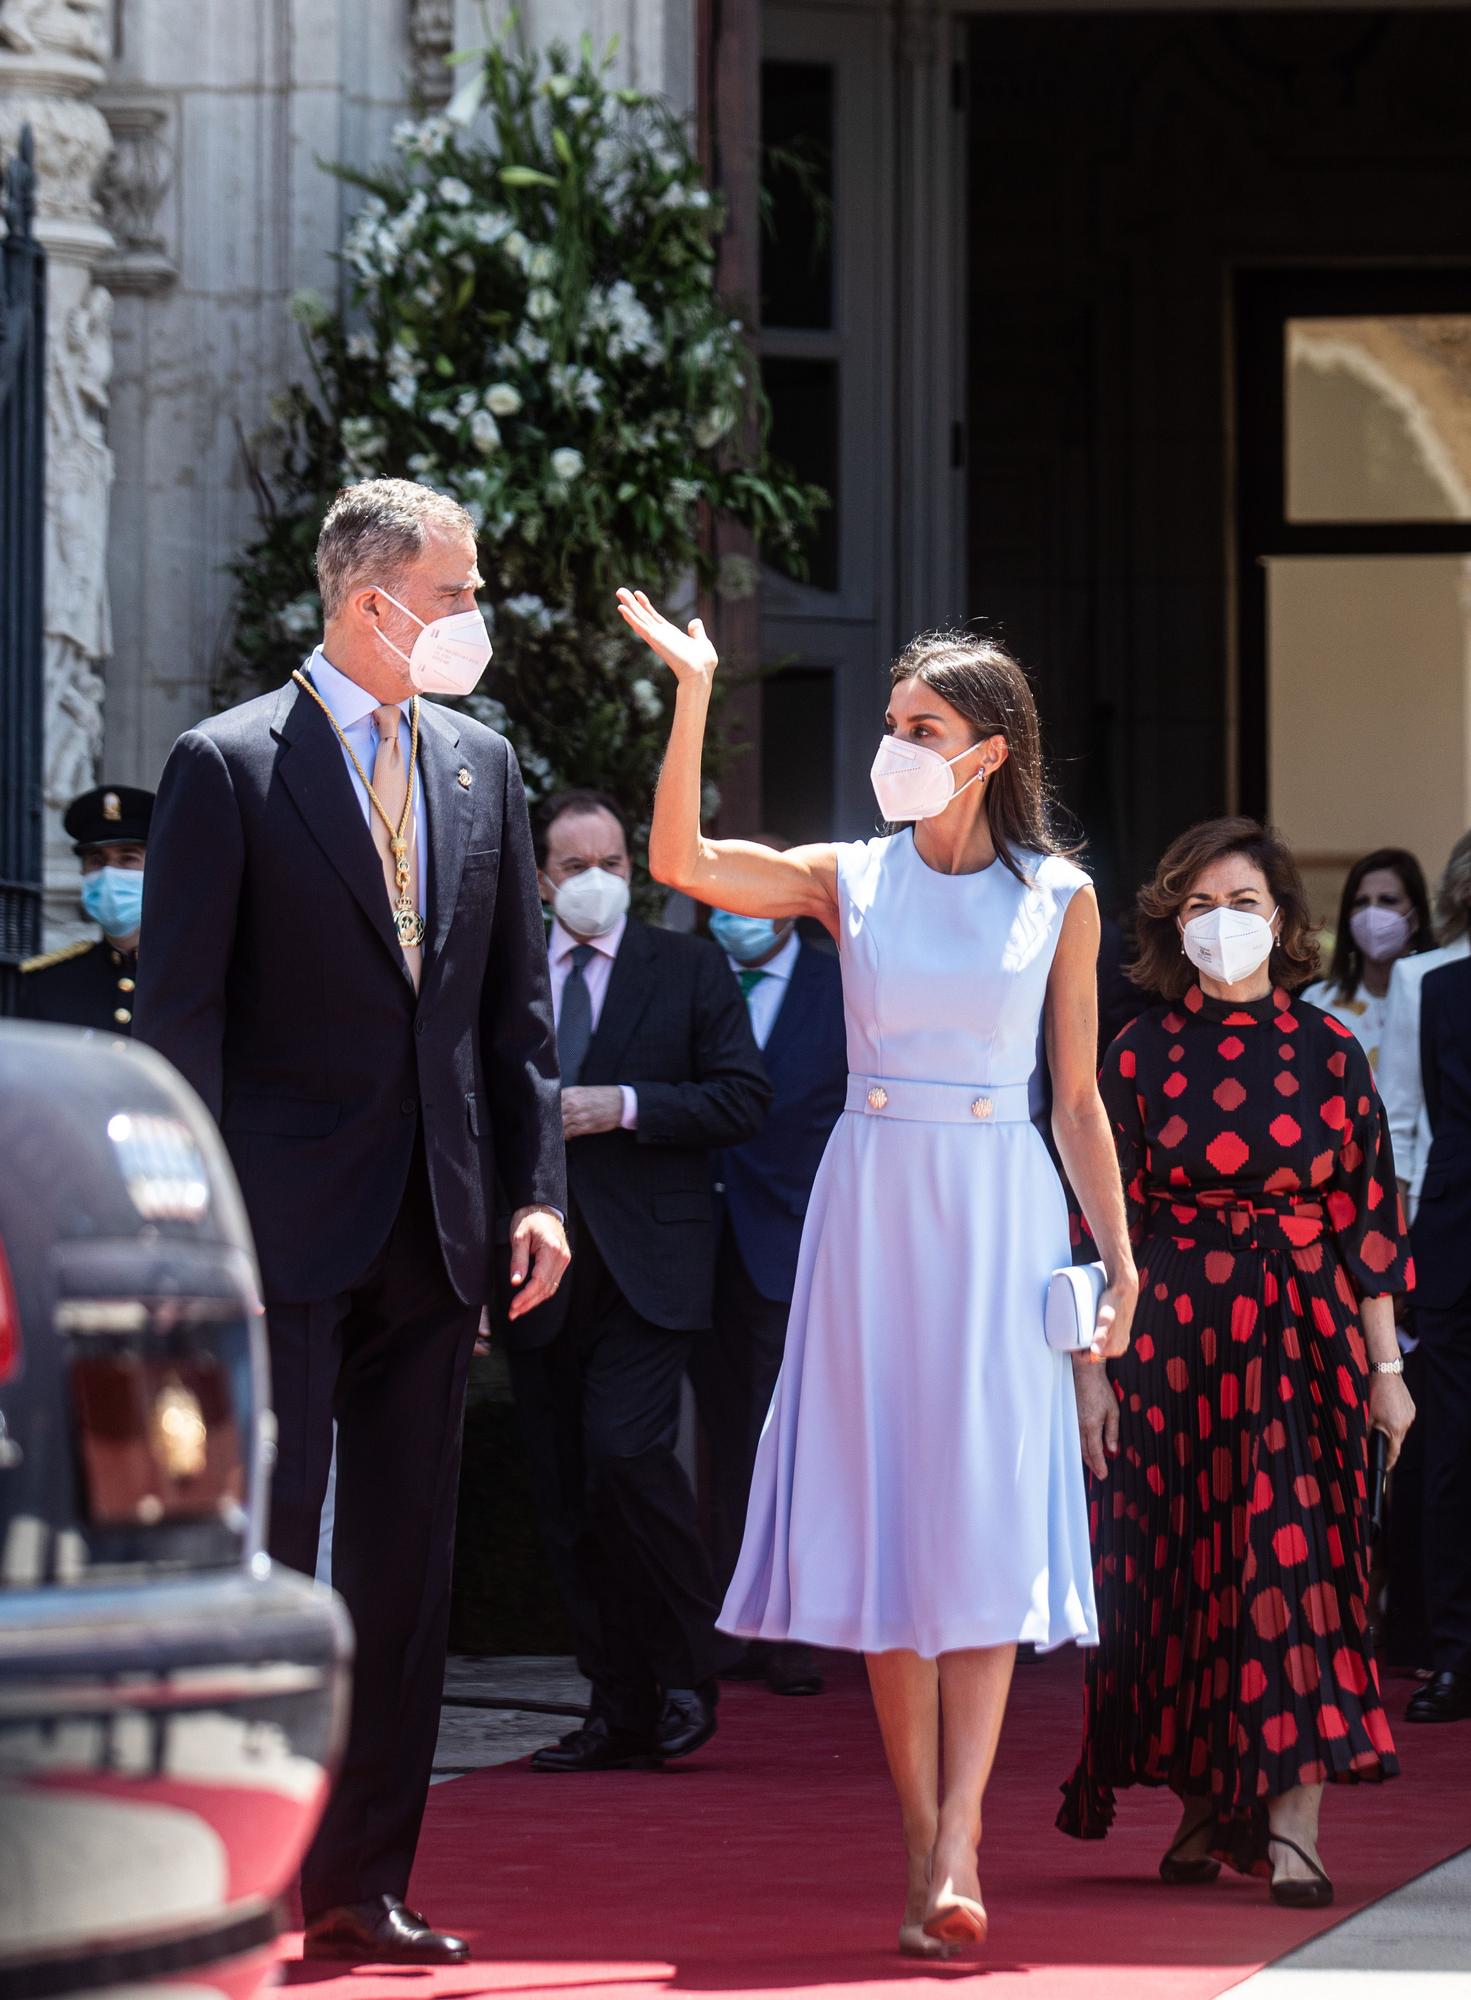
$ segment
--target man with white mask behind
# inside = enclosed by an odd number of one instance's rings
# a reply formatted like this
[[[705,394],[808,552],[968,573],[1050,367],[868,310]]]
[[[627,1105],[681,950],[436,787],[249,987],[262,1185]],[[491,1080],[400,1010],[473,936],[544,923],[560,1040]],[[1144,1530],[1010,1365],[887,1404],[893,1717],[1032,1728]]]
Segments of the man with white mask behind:
[[[569,792],[546,802],[534,826],[543,895],[554,911],[549,948],[568,1157],[570,1281],[550,1304],[503,1327],[543,1531],[593,1697],[588,1725],[536,1754],[536,1769],[565,1772],[639,1767],[695,1751],[715,1732],[715,1590],[688,1479],[674,1452],[682,1385],[693,1340],[711,1337],[716,1242],[711,1151],[749,1139],[761,1122],[771,1093],[741,995],[722,954],[706,940],[650,927],[629,913],[631,870],[627,826],[616,802],[598,793]]]

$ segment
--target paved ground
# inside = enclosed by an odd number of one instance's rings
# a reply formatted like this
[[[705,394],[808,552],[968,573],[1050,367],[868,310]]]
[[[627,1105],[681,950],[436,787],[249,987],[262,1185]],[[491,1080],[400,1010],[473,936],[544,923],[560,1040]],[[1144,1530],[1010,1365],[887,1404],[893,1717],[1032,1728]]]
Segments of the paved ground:
[[[1471,2000],[1471,1852],[1466,1851],[1233,1989],[1232,2000]],[[1471,1840],[1471,1809],[1468,1805],[1467,1837]]]
[[[1233,2000],[1471,2000],[1471,1848],[1231,1990]],[[456,1695],[574,1707],[586,1701],[587,1687],[570,1660],[539,1657],[480,1659],[457,1657],[449,1661],[434,1782],[438,1783],[487,1766],[514,1761],[576,1726],[577,1717],[512,1707],[487,1710],[454,1706]],[[1471,1843],[1471,1800],[1467,1803],[1467,1840]]]
[[[519,1699],[571,1709],[583,1706],[587,1698],[587,1686],[570,1659],[530,1656],[486,1659],[452,1656],[446,1669],[446,1695],[434,1768],[434,1783],[493,1765],[512,1762],[579,1726],[575,1714],[552,1714],[516,1708],[483,1709],[456,1705],[457,1695],[513,1703]]]

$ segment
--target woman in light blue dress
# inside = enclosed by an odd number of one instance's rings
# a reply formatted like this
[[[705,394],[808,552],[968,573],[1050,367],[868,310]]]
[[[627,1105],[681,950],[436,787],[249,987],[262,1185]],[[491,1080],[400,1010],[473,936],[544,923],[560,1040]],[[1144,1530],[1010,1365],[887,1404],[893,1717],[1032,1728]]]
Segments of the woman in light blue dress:
[[[873,780],[883,816],[904,830],[873,841],[772,851],[747,842],[707,840],[698,829],[702,744],[716,655],[698,620],[681,633],[639,593],[619,592],[622,615],[677,675],[674,723],[656,800],[649,859],[656,878],[705,902],[749,916],[818,918],[839,942],[851,1065],[847,1107],[832,1135],[809,1203],[782,1370],[759,1447],[742,1553],[719,1623],[734,1634],[863,1651],[904,1827],[909,1876],[900,1948],[927,1957],[987,1935],[978,1869],[982,1798],[996,1750],[1017,1644],[1097,1643],[1087,1509],[1072,1368],[1124,1352],[1137,1290],[1114,1146],[1095,1085],[1097,910],[1091,886],[1049,838],[1036,713],[1024,674],[998,646],[960,634],[919,638],[897,661]],[[1054,1139],[1108,1269],[1095,1352],[1073,1362],[1045,1345],[1042,1310],[1050,1271],[1071,1260],[1064,1194],[1035,1119],[1044,1038],[1052,1082]]]

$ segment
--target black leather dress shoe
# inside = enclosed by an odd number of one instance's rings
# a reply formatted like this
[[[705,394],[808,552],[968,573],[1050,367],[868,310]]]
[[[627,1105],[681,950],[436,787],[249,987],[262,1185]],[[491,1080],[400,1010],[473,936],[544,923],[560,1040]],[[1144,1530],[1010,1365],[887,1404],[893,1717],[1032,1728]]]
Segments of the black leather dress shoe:
[[[470,1956],[468,1944],[462,1939],[433,1929],[420,1914],[409,1909],[396,1897],[385,1895],[371,1900],[331,1909],[307,1923],[303,1947],[304,1959],[330,1958],[358,1963],[449,1964],[464,1962]]]
[[[766,1667],[766,1683],[772,1693],[785,1696],[813,1696],[823,1691],[823,1679],[814,1656],[808,1648],[794,1644],[782,1644],[772,1648]]]
[[[655,1734],[656,1747],[661,1757],[671,1759],[687,1756],[705,1745],[717,1731],[716,1709],[719,1688],[712,1680],[695,1689],[667,1689]]]
[[[1471,1717],[1471,1673],[1444,1671],[1437,1673],[1413,1695],[1406,1708],[1406,1720],[1418,1723],[1454,1722]]]
[[[538,1749],[531,1758],[532,1769],[544,1772],[585,1772],[657,1768],[661,1758],[648,1738],[613,1728],[603,1716],[592,1716],[585,1725],[555,1743]]]

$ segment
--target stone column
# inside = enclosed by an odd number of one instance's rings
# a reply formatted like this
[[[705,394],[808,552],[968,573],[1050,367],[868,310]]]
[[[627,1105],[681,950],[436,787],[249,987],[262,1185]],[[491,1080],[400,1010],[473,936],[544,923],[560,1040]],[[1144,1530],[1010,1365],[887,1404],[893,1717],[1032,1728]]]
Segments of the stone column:
[[[112,646],[106,568],[112,462],[105,434],[111,367],[111,296],[93,277],[97,265],[114,247],[100,216],[94,190],[111,145],[107,123],[91,99],[105,77],[107,0],[0,0],[0,155],[13,153],[22,124],[34,128],[38,182],[37,234],[48,254],[48,322],[45,655],[46,937],[50,945],[81,929],[74,861],[59,818],[69,798],[95,782],[102,737],[103,667]]]

